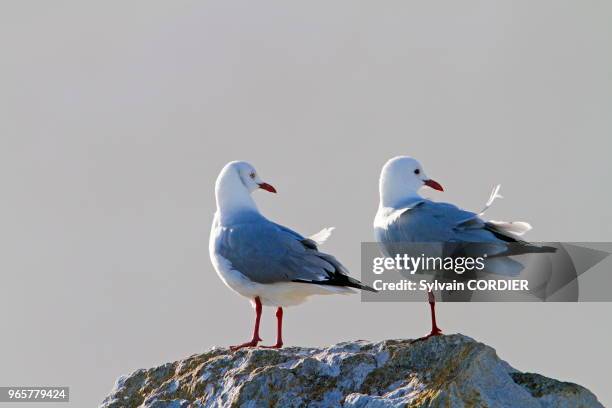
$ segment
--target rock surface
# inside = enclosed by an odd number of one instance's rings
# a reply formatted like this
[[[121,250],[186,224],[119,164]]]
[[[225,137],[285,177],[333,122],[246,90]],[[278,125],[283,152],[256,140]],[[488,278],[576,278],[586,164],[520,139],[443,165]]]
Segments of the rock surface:
[[[291,347],[280,350],[251,349],[232,352],[225,348],[214,348],[202,354],[192,356],[180,361],[149,369],[140,369],[130,375],[119,378],[112,392],[100,406],[106,408],[128,407],[175,408],[200,407],[345,407],[364,408],[399,407],[602,407],[593,394],[579,385],[555,380],[536,374],[519,372],[497,357],[493,348],[462,335],[448,335],[413,343],[409,340],[391,340],[375,343],[360,341],[342,343],[325,348],[311,348]]]

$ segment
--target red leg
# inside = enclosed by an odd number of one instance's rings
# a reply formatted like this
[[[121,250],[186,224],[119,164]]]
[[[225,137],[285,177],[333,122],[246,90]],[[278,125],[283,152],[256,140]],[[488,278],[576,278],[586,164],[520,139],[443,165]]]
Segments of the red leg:
[[[276,314],[277,320],[277,340],[275,345],[269,346],[263,346],[266,348],[278,348],[276,349],[282,348],[283,344],[282,337],[282,325],[283,311],[282,307],[278,307]]]
[[[442,333],[441,329],[439,329],[436,322],[435,307],[435,296],[432,291],[428,291],[428,299],[430,307],[431,320],[432,328],[430,334],[429,334],[414,341],[418,341],[425,340],[433,336],[441,335]]]
[[[243,348],[250,347],[256,347],[258,343],[262,340],[259,335],[260,320],[262,313],[262,305],[259,297],[255,297],[254,301],[255,303],[255,310],[256,314],[255,323],[252,339],[248,342],[238,345],[229,347],[233,351]]]

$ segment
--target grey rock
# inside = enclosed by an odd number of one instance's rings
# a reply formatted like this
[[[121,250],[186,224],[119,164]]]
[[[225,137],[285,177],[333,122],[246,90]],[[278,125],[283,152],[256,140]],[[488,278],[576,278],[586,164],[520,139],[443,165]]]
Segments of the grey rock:
[[[537,374],[520,372],[498,358],[493,348],[462,335],[435,336],[425,341],[391,340],[375,343],[363,341],[346,342],[323,348],[291,347],[279,350],[255,348],[232,352],[224,348],[216,348],[180,361],[145,370],[141,369],[118,379],[112,392],[101,404],[101,408],[181,408],[226,407],[254,408],[263,407],[343,407],[350,408],[431,407],[603,407],[591,392],[576,384],[554,380]]]

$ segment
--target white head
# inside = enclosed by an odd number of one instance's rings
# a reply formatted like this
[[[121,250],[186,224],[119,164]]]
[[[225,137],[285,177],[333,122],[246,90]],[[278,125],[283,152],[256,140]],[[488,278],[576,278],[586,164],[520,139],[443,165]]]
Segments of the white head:
[[[253,166],[245,161],[232,161],[225,165],[221,171],[216,181],[215,192],[218,210],[223,211],[229,211],[242,208],[257,208],[251,197],[251,193],[259,188],[276,194],[276,189],[271,185],[263,181]]]
[[[415,197],[419,197],[418,190],[425,185],[439,191],[443,191],[443,187],[435,181],[427,177],[420,163],[416,160],[407,156],[398,156],[391,159],[383,166],[379,181],[379,186],[381,205],[389,208],[407,198]]]

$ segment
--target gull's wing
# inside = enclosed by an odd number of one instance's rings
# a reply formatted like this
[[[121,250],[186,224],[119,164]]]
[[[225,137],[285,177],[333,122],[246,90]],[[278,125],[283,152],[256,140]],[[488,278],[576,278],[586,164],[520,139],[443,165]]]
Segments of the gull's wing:
[[[313,240],[305,238],[298,233],[283,226],[273,223],[262,217],[254,221],[230,226],[221,226],[215,242],[215,252],[230,262],[233,268],[255,282],[266,284],[281,282],[298,282],[337,286],[344,286],[369,290],[370,288],[362,284],[357,280],[348,276],[348,270],[337,260],[333,256],[318,251],[317,245]]]
[[[487,270],[495,273],[507,275],[516,275],[520,270],[517,263],[506,257],[529,253],[554,252],[554,248],[534,245],[520,239],[508,228],[500,227],[499,223],[493,223],[483,220],[475,213],[463,210],[451,204],[423,200],[412,207],[394,211],[393,217],[384,229],[380,229],[377,233],[384,250],[389,255],[408,249],[414,252],[421,248],[430,255],[447,256],[468,256],[475,257],[482,256],[486,253],[489,258],[487,262]],[[401,243],[440,243],[439,247],[423,245],[410,246],[402,247]]]
[[[463,210],[451,204],[434,202],[429,200],[422,200],[411,207],[395,210],[392,221],[388,223],[384,236],[384,241],[395,242],[461,242],[465,241],[476,242],[495,242],[499,240],[487,228],[487,223],[478,217],[475,213]]]

